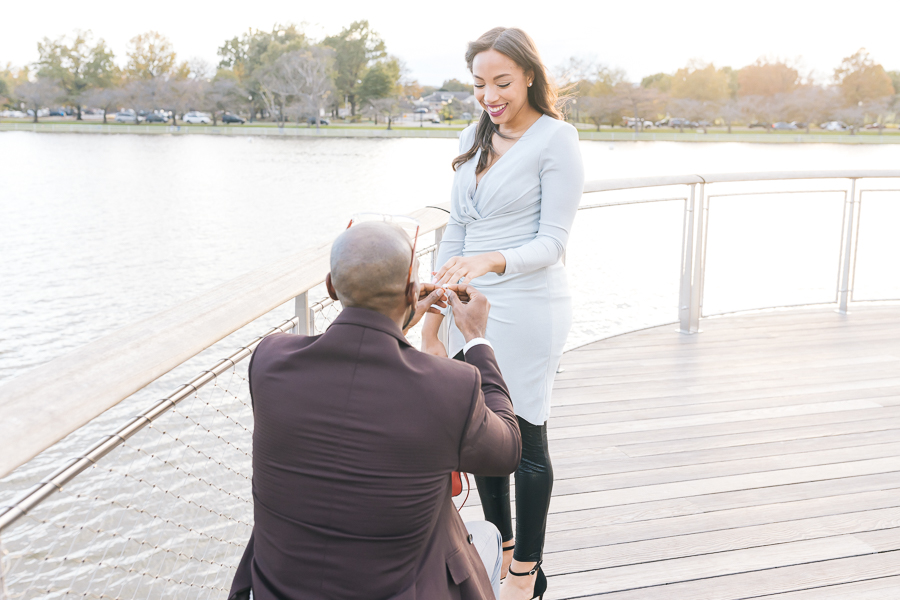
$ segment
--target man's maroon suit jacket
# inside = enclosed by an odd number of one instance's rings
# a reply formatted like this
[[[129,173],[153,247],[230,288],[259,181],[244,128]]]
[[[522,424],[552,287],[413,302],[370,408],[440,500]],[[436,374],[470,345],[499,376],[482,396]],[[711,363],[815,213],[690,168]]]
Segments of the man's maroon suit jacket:
[[[242,598],[251,586],[256,600],[293,599],[437,600],[493,598],[489,577],[451,500],[451,471],[458,470],[485,476],[504,476],[515,470],[521,455],[521,438],[508,393],[489,345],[472,346],[463,362],[427,355],[412,347],[393,320],[368,309],[346,308],[321,336],[272,335],[260,343],[248,368],[254,415],[253,452],[254,529],[232,585],[230,598]]]

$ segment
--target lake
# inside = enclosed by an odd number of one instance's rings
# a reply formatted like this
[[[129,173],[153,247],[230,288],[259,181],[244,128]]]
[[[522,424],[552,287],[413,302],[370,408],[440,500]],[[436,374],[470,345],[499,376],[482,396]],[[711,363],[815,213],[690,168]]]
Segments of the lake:
[[[219,283],[302,248],[324,242],[339,233],[352,213],[363,210],[398,213],[447,200],[457,142],[450,139],[294,139],[9,133],[0,133],[0,242],[2,297],[0,308],[0,382],[76,348],[116,328],[186,300]],[[569,254],[573,285],[586,281],[585,270],[601,264],[613,272],[587,286],[600,316],[578,340],[652,322],[657,316],[674,321],[673,276],[677,276],[682,208],[674,203],[580,213]],[[900,163],[900,145],[869,146],[583,141],[581,146],[588,179],[687,173],[846,168],[891,168]],[[770,223],[763,231],[749,227],[758,210],[720,215],[739,224],[744,237],[726,243],[746,248],[756,234],[799,241],[801,233],[787,217],[816,214],[828,231],[811,242],[815,248],[831,243],[826,262],[831,275],[839,241],[834,239],[834,215],[841,210],[835,195],[784,201],[784,196],[754,199],[758,207],[780,204],[787,220]],[[714,282],[722,253],[710,253],[710,295],[715,295]],[[664,311],[637,300],[645,293],[668,302]],[[721,231],[712,220],[710,251]],[[626,304],[629,310],[616,314],[613,308]],[[716,308],[733,308],[726,301]]]

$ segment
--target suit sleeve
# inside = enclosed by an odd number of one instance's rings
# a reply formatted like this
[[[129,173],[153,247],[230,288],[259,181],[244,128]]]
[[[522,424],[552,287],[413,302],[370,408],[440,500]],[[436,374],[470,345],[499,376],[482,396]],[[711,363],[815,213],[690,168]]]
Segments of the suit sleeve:
[[[510,474],[517,468],[521,455],[521,435],[512,405],[509,392],[502,378],[492,349],[487,345],[476,345],[465,354],[466,362],[476,367],[479,373],[473,393],[470,413],[460,446],[459,470],[481,476],[501,476]]]

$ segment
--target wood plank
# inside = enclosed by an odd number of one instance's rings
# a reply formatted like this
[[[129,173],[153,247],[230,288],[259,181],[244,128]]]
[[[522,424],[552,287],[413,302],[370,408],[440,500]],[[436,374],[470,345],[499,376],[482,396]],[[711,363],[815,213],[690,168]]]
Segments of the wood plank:
[[[654,419],[675,416],[685,416],[699,414],[708,414],[775,407],[798,406],[806,404],[823,404],[821,394],[808,394],[789,398],[779,397],[769,397],[732,400],[694,402],[692,398],[668,398],[662,399],[650,408],[646,406],[633,408],[628,406],[628,401],[600,407],[609,409],[570,416],[553,416],[553,430],[574,426],[584,426],[593,424]],[[852,397],[847,400],[868,400],[882,407],[893,398],[889,397],[873,397],[868,394],[857,393],[846,393]]]
[[[776,569],[776,568],[872,554],[872,548],[852,535],[834,537],[723,552],[713,554],[601,569],[556,576],[549,579],[550,583],[546,598],[553,599],[585,596],[588,590],[592,593],[605,593],[657,586],[671,588],[674,583],[713,578],[717,579],[734,574]],[[706,594],[694,597],[710,598]],[[900,571],[885,573],[893,575]]]
[[[554,497],[552,504],[557,512],[656,500],[693,497],[708,494],[832,479],[852,476],[900,471],[900,455],[892,457],[783,470],[772,472],[755,473],[643,486],[635,488],[624,488],[590,492]]]
[[[900,407],[881,408],[852,411],[831,412],[721,424],[632,432],[599,436],[555,440],[550,446],[553,456],[580,451],[586,453],[609,448],[637,444],[672,441],[686,444],[695,439],[702,446],[708,443],[712,447],[719,447],[724,437],[743,435],[765,437],[771,435],[773,439],[781,439],[796,434],[799,439],[805,432],[814,427],[826,428],[843,424],[882,418],[886,419],[900,417]]]
[[[675,583],[657,587],[641,587],[637,585],[629,591],[602,595],[603,600],[719,600],[734,600],[772,596],[779,600],[784,593],[803,590],[820,589],[827,590],[827,586],[845,584],[849,582],[866,581],[900,575],[900,552],[894,551],[889,553],[858,556],[813,562],[738,574]],[[549,600],[567,598],[602,598],[587,591],[590,587],[585,587],[582,592],[559,593],[555,584],[558,578],[552,578],[545,598]],[[847,600],[856,599],[852,596],[845,597]],[[813,595],[806,598],[820,598]],[[893,600],[897,596],[887,596]]]
[[[895,540],[899,537],[895,528],[900,527],[900,507],[841,514],[688,534],[672,534],[661,526],[658,538],[555,552],[544,556],[544,571],[549,576],[609,569],[616,567],[705,555],[766,546],[770,547],[807,540],[820,539],[826,542],[835,536],[852,534],[867,547],[865,533],[892,534]]]
[[[696,464],[668,465],[640,470],[632,468],[631,461],[608,461],[598,475],[592,465],[588,465],[590,475],[555,479],[554,492],[560,496],[589,492],[694,480],[753,473],[774,473],[781,470],[890,457],[900,457],[900,442],[887,442],[877,444],[782,455],[778,454],[767,456]]]
[[[652,486],[678,482],[707,481],[718,478],[748,475],[775,474],[785,471],[811,467],[850,463],[883,458],[900,458],[900,442],[894,442],[867,446],[860,446],[786,455],[777,455],[758,458],[676,466],[666,466],[641,470],[631,469],[630,461],[605,463],[611,468],[600,474],[566,479],[556,478],[554,485],[554,498],[563,498],[581,494]],[[472,507],[481,503],[478,497],[471,500]],[[511,484],[512,491],[515,486]]]
[[[803,415],[830,412],[839,412],[879,408],[883,408],[878,402],[870,400],[850,400],[790,406],[782,406],[717,413],[649,419],[556,428],[549,429],[548,438],[552,440],[643,431],[702,426]]]
[[[800,591],[758,596],[758,600],[895,600],[900,597],[900,576],[882,577],[849,583],[828,585],[824,587],[816,587]]]
[[[826,517],[863,511],[896,508],[900,507],[900,481],[894,489],[806,499],[790,502],[779,501],[769,504],[658,518],[654,519],[594,526],[583,520],[567,524],[568,528],[561,528],[559,518],[551,518],[548,524],[548,536],[545,546],[545,554],[602,546],[609,546],[639,541],[764,525],[820,517]],[[876,544],[868,540],[862,539],[876,548]],[[577,513],[566,513],[560,517],[573,515]]]
[[[774,456],[781,456],[895,442],[900,439],[900,427],[881,431],[776,442],[645,456],[630,457],[620,452],[608,454],[599,459],[592,456],[569,456],[561,458],[552,455],[555,478],[559,480],[590,475],[705,464]]]
[[[833,437],[840,439],[846,436],[861,435],[898,428],[899,419],[895,417],[843,422],[792,428],[757,431],[719,436],[711,436],[654,442],[647,442],[621,445],[612,448],[629,457],[649,456],[670,453],[710,450],[714,449],[723,451],[728,448],[759,445],[763,446],[779,443],[784,444],[810,442]]]

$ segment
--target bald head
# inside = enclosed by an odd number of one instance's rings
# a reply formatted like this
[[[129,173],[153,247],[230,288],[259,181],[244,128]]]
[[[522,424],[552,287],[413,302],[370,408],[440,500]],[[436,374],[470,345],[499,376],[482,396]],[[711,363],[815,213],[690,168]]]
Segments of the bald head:
[[[412,249],[412,245],[408,235],[399,226],[378,222],[363,222],[344,231],[334,242],[331,253],[331,281],[343,306],[366,308],[385,313],[405,306],[406,284]]]

